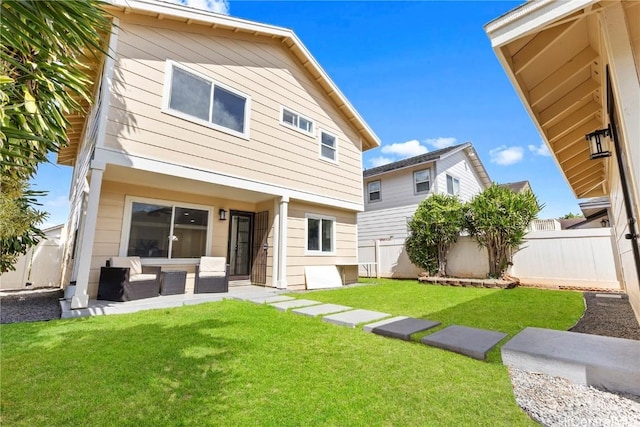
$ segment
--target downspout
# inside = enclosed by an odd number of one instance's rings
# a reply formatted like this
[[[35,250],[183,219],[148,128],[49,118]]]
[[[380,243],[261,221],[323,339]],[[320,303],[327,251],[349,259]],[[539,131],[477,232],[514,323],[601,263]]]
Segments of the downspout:
[[[607,106],[609,118],[611,125],[611,135],[613,142],[621,182],[621,186],[629,231],[629,233],[625,234],[625,239],[630,240],[632,248],[638,281],[640,285],[640,248],[638,242],[639,235],[636,230],[636,220],[634,216],[633,207],[631,203],[631,196],[627,179],[625,164],[623,157],[624,154],[620,146],[618,131],[618,121],[615,102],[613,96],[610,74],[608,64],[606,69],[607,87]]]

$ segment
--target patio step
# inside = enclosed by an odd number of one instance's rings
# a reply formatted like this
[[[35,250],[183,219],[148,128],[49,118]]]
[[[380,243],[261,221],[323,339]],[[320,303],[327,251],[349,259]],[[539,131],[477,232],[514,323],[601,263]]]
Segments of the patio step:
[[[323,321],[334,324],[347,327],[354,328],[359,324],[372,322],[392,315],[375,311],[360,309],[350,311],[326,316],[322,318]]]
[[[515,336],[501,348],[503,363],[508,366],[526,371],[543,373],[564,378],[579,384],[597,387],[612,391],[623,392],[640,395],[640,341],[579,333],[528,327]]]
[[[371,332],[375,334],[387,337],[401,339],[407,341],[409,341],[412,334],[428,330],[441,324],[441,322],[414,318],[405,318],[396,321],[374,327]]]
[[[354,308],[350,307],[336,304],[322,304],[318,305],[310,306],[294,309],[293,308],[292,312],[298,314],[313,317],[352,310]]]
[[[427,345],[451,351],[471,357],[480,360],[486,360],[486,353],[508,335],[505,333],[457,325],[453,325],[445,328],[437,332],[422,338],[421,342]]]
[[[280,311],[286,311],[290,309],[303,307],[322,304],[320,302],[311,300],[303,299],[295,299],[291,300],[272,303],[268,304]]]

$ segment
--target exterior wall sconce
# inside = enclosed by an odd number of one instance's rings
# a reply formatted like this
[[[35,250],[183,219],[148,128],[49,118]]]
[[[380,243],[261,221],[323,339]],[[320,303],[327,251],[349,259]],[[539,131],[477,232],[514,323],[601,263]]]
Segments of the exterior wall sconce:
[[[611,156],[611,152],[609,149],[609,139],[611,136],[611,124],[606,129],[600,129],[586,135],[585,137],[589,144],[590,148],[590,159],[593,160],[597,159]]]
[[[227,218],[226,213],[227,215],[227,211],[224,209],[219,209],[219,218],[221,221],[225,221]]]
[[[608,227],[609,225],[609,220],[605,219],[602,219],[600,222],[601,225],[604,229],[604,227]]]

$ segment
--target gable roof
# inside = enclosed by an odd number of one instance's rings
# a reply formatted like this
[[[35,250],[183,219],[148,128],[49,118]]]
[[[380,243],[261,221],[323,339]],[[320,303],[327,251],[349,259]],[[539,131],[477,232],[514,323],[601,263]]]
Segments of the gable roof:
[[[483,184],[487,187],[491,185],[491,181],[486,170],[473,146],[470,142],[461,144],[430,152],[398,161],[362,171],[365,178],[383,174],[389,172],[406,168],[413,166],[435,161],[445,158],[453,154],[465,150],[471,163]]]
[[[528,190],[532,191],[530,184],[528,180],[523,180],[525,181],[521,181],[508,183],[499,184],[499,186],[508,188],[515,193],[519,193],[523,191]]]
[[[105,0],[104,8],[107,12],[118,11],[126,14],[133,13],[163,19],[176,21],[191,25],[199,25],[257,36],[263,36],[278,40],[300,61],[300,67],[307,70],[315,82],[319,85],[341,114],[346,118],[348,123],[357,131],[361,139],[361,147],[363,151],[380,146],[380,140],[312,55],[293,31],[289,29],[238,18],[168,2],[149,0]],[[86,114],[74,114],[72,118],[72,126],[69,137],[69,146],[63,149],[67,159],[72,152],[74,158],[78,146],[81,141],[82,128],[87,118]],[[100,67],[93,63],[92,68],[97,71]],[[61,162],[59,157],[58,163],[73,164],[68,162]],[[96,74],[95,81],[100,79]]]

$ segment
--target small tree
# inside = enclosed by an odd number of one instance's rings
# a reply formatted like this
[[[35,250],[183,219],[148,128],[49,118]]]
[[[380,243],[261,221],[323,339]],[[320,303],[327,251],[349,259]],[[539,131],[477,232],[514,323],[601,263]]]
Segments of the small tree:
[[[481,247],[487,247],[490,272],[488,276],[496,278],[501,277],[512,262],[512,256],[523,241],[527,227],[531,221],[535,219],[542,207],[535,196],[531,191],[516,193],[507,188],[494,184],[472,199],[467,206],[465,215],[466,221],[466,227],[470,234],[475,237]]]
[[[451,244],[455,242],[463,229],[464,221],[464,211],[462,203],[454,196],[439,194],[434,194],[421,202],[409,224],[411,233],[406,242],[406,249],[411,262],[429,272],[436,272],[437,276],[446,276],[447,257]]]

